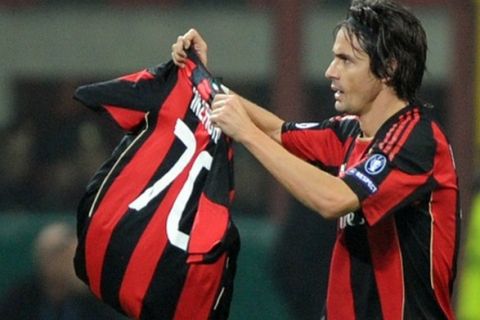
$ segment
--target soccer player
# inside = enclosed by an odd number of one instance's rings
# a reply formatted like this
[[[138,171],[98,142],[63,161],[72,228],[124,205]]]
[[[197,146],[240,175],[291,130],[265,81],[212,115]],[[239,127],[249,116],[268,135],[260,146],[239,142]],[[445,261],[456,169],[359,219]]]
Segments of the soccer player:
[[[346,17],[335,29],[332,60],[325,73],[330,82],[339,116],[320,122],[296,123],[288,122],[234,93],[216,95],[211,120],[225,133],[244,146],[295,197],[327,219],[337,219],[337,237],[332,256],[325,312],[326,319],[454,319],[451,296],[456,270],[460,217],[457,176],[449,143],[441,128],[431,115],[432,110],[417,99],[425,68],[427,45],[425,32],[419,20],[407,9],[389,0],[360,0],[352,2]],[[185,59],[185,48],[192,46],[206,63],[207,45],[198,32],[193,29],[178,38],[172,46],[172,58],[181,67]],[[331,175],[310,163],[320,163],[325,168],[336,168],[337,176]]]

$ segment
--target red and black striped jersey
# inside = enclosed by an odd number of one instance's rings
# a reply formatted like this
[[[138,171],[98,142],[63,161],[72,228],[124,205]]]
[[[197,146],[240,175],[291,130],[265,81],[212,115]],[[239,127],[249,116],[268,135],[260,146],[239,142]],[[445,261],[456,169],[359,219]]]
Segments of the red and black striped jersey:
[[[454,319],[451,296],[455,276],[461,217],[460,211],[457,176],[451,149],[446,137],[428,108],[412,104],[400,111],[383,124],[373,139],[363,139],[357,118],[353,116],[339,116],[320,123],[285,123],[282,130],[282,143],[288,150],[307,161],[341,177],[360,199],[361,207],[358,211],[347,214],[339,219],[337,237],[332,256],[326,305],[326,318],[332,319]]]
[[[92,178],[78,209],[78,231],[79,243],[75,258],[75,267],[78,276],[87,283],[95,295],[119,311],[138,319],[207,319],[222,297],[222,278],[227,266],[236,255],[230,255],[238,246],[238,234],[229,214],[233,195],[233,155],[229,140],[209,120],[210,104],[216,92],[221,92],[221,84],[214,79],[194,54],[190,52],[185,68],[178,68],[170,61],[162,65],[108,81],[82,86],[75,91],[75,98],[94,110],[108,114],[126,134],[111,156]]]

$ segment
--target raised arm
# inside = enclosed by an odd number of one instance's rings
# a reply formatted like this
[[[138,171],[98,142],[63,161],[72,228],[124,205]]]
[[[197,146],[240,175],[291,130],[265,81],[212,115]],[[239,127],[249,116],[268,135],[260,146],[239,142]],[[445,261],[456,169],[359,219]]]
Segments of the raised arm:
[[[211,118],[213,123],[222,129],[222,131],[244,146],[294,197],[327,219],[334,219],[359,208],[360,204],[357,196],[343,180],[317,168],[292,154],[272,139],[251,120],[249,113],[242,100],[237,97],[227,95],[218,97],[214,100]]]

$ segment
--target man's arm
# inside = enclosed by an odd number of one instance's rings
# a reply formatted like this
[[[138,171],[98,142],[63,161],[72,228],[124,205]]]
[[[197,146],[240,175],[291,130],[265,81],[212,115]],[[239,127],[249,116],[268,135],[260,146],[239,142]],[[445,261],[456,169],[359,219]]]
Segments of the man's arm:
[[[268,136],[275,141],[281,145],[281,130],[284,120],[283,120],[274,114],[250,101],[242,96],[237,96],[240,100],[248,115],[255,125]],[[228,99],[228,96],[219,95],[216,99],[219,100],[224,99]]]
[[[214,99],[211,118],[212,122],[223,130],[222,131],[244,146],[294,197],[310,208],[316,211],[325,218],[330,219],[337,218],[347,213],[358,209],[360,205],[358,197],[343,180],[317,168],[292,154],[272,139],[251,120],[249,107],[244,106],[244,100],[235,95],[224,95]]]
[[[327,219],[334,219],[342,216],[359,208],[360,204],[357,196],[342,179],[331,175],[296,157],[277,144],[260,132],[252,132],[248,137],[240,141],[284,187],[298,200]]]

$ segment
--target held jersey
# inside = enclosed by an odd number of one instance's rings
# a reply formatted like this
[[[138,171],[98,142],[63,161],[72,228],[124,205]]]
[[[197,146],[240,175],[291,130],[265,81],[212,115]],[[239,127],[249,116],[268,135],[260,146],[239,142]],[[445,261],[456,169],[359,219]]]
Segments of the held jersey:
[[[342,116],[333,118],[322,123],[287,123],[283,125],[282,142],[285,147],[298,156],[342,178],[360,200],[360,209],[338,219],[337,237],[332,256],[326,305],[326,319],[454,319],[451,296],[455,272],[459,238],[460,214],[457,177],[450,146],[440,127],[432,118],[427,108],[411,104],[400,111],[383,124],[373,139],[362,138],[358,119],[353,116]]]
[[[212,306],[220,300],[223,292],[220,283],[228,261],[228,252],[238,244],[238,233],[232,222],[229,209],[233,198],[233,157],[230,141],[209,121],[210,104],[216,92],[221,92],[221,84],[216,81],[192,52],[188,52],[186,68],[178,68],[170,61],[164,64],[113,80],[82,86],[75,91],[75,98],[94,110],[108,114],[126,134],[111,156],[91,179],[78,210],[78,231],[79,243],[75,258],[75,267],[78,276],[87,283],[96,296],[119,311],[137,319],[207,319]],[[194,317],[187,315],[194,299],[199,303]]]

